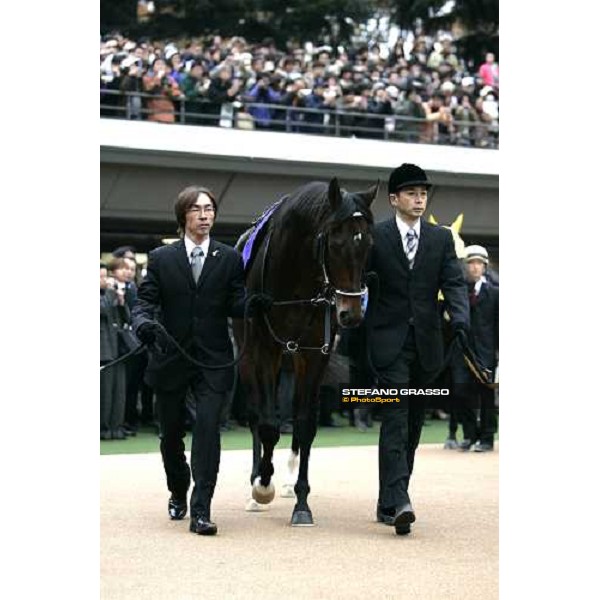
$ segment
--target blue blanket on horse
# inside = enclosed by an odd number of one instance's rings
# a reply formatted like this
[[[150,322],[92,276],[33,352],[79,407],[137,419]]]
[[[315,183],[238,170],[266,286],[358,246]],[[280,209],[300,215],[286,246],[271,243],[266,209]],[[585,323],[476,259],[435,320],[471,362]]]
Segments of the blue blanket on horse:
[[[242,252],[243,263],[246,270],[248,269],[256,251],[255,247],[256,241],[260,234],[263,230],[269,219],[281,204],[288,196],[285,196],[269,207],[259,218],[254,225],[252,232],[244,245]]]

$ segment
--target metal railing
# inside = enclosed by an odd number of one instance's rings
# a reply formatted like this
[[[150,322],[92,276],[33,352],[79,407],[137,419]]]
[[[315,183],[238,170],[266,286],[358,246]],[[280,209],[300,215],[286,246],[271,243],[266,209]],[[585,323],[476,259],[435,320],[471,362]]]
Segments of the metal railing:
[[[219,126],[232,128],[308,133],[339,137],[351,137],[484,148],[498,148],[499,142],[498,124],[478,121],[453,121],[446,125],[425,119],[397,114],[382,114],[366,111],[348,110],[337,108],[319,109],[237,100],[220,104],[206,99],[190,99],[183,96],[173,97],[137,92],[100,89],[100,117],[169,122],[192,125]],[[158,101],[166,106],[157,108],[154,104]],[[173,105],[167,109],[165,101]],[[267,112],[258,114],[263,109]]]

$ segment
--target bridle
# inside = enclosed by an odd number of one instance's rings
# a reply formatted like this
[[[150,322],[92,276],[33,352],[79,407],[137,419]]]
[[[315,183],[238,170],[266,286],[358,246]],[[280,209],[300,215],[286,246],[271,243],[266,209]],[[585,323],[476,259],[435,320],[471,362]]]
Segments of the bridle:
[[[315,308],[321,305],[325,305],[324,322],[324,343],[320,346],[300,346],[300,340],[308,327],[312,324],[315,315],[314,311],[296,339],[285,340],[277,335],[267,314],[262,315],[272,338],[283,347],[286,353],[294,353],[304,350],[318,350],[324,355],[328,355],[331,350],[331,331],[332,313],[334,309],[336,296],[357,297],[364,297],[368,292],[367,285],[361,285],[361,290],[344,290],[336,288],[332,283],[327,268],[326,252],[330,223],[335,221],[336,214],[332,214],[325,222],[324,226],[316,236],[314,242],[314,256],[319,264],[320,269],[323,275],[323,284],[315,296],[309,299],[273,301],[272,306],[311,306]],[[265,241],[266,245],[261,268],[261,287],[264,292],[265,286],[264,277],[271,233],[269,233]],[[367,217],[364,213],[357,210],[350,216],[354,218]]]
[[[326,229],[318,233],[315,239],[315,253],[323,274],[324,282],[324,289],[328,291],[330,294],[342,296],[353,297],[363,296],[367,293],[367,289],[366,285],[362,285],[360,291],[341,290],[335,287],[331,282],[327,269],[327,263],[325,258],[327,245],[327,237],[329,233],[329,229]],[[364,217],[363,213],[359,211],[355,211],[352,215],[352,218],[358,217],[356,218]]]

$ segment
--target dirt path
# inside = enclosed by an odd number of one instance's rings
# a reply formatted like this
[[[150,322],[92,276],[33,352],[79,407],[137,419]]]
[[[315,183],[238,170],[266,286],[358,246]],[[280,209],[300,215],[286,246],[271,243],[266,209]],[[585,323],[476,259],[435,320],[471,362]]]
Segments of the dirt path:
[[[250,451],[229,451],[222,454],[219,482],[213,503],[213,519],[218,524],[219,534],[211,539],[189,533],[189,519],[173,523],[166,515],[167,496],[160,454],[101,456],[101,598],[106,599],[158,599],[162,600],[221,599],[301,600],[310,598],[423,599],[493,600],[498,594],[498,452],[481,454],[443,451],[439,445],[420,446],[410,493],[417,517],[411,536],[396,536],[393,528],[376,523],[374,516],[377,490],[377,447],[317,448],[311,452],[310,481],[312,492],[308,499],[317,525],[312,528],[290,528],[289,521],[294,500],[276,497],[266,513],[245,513],[245,501],[249,496]],[[275,480],[278,494],[288,451],[275,451]]]

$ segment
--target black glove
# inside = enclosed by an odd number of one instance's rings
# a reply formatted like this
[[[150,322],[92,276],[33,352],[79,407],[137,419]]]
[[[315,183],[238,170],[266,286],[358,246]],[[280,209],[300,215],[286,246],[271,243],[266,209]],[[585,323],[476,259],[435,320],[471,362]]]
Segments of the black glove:
[[[469,328],[467,324],[463,322],[453,322],[451,325],[453,337],[462,337],[466,338],[469,330]]]
[[[142,324],[138,329],[136,333],[139,340],[145,345],[149,346],[155,343],[157,338],[158,331],[157,323],[149,321]]]
[[[250,308],[251,307],[250,313],[252,316],[256,316],[262,313],[269,311],[273,303],[273,298],[269,294],[263,293],[256,293],[249,297]]]

